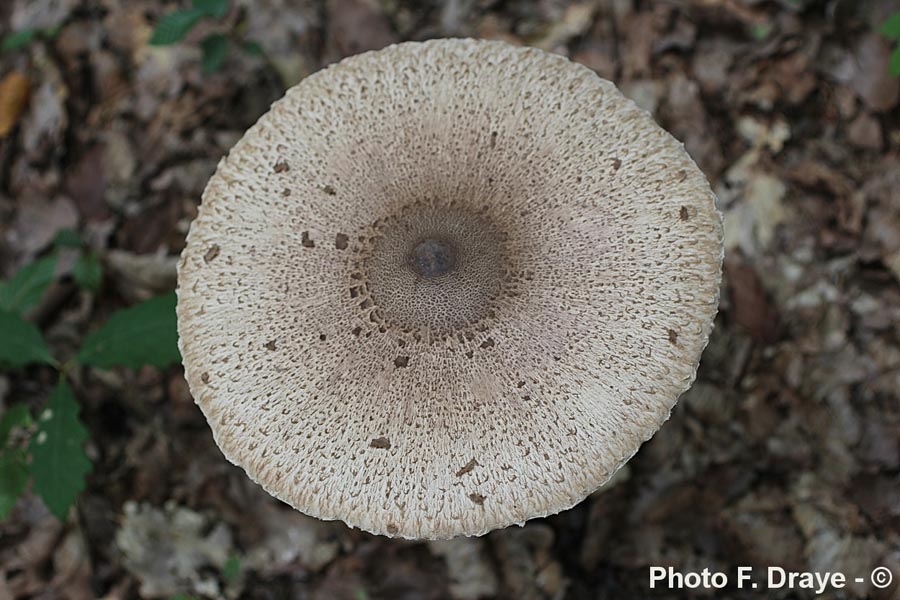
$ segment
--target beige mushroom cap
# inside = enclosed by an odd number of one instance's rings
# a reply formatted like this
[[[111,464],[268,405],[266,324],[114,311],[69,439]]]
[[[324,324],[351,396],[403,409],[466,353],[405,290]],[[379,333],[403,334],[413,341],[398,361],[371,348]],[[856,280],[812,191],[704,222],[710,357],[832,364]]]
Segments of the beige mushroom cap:
[[[426,539],[478,534],[570,508],[608,480],[666,420],[677,399],[692,383],[717,310],[722,256],[722,225],[708,182],[680,144],[608,82],[560,56],[497,42],[465,39],[403,44],[353,57],[304,79],[255,124],[221,163],[207,187],[179,267],[178,309],[180,342],[188,383],[225,456],[276,497],[307,514],[390,536]]]

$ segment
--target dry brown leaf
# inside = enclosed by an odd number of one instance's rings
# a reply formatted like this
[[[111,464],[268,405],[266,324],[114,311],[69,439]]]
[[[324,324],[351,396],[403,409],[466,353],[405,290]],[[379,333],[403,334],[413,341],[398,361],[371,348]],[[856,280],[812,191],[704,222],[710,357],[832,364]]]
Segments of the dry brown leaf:
[[[37,192],[21,193],[21,203],[18,213],[4,232],[4,242],[17,249],[21,257],[32,257],[51,243],[59,229],[76,228],[78,224],[78,213],[72,201],[63,195],[48,200]]]
[[[332,46],[332,51],[338,58],[384,47],[396,42],[396,37],[392,31],[390,23],[378,4],[369,0],[329,0],[326,4],[329,27],[329,40]]]
[[[726,260],[726,271],[731,288],[734,321],[743,327],[755,338],[766,343],[773,343],[779,337],[779,321],[777,309],[769,299],[753,266],[738,259]]]
[[[900,99],[900,80],[891,76],[888,67],[891,49],[886,39],[877,32],[872,32],[863,37],[858,44],[855,53],[855,63],[852,68],[852,74],[849,84],[863,101],[867,105],[875,112],[886,112],[895,107]]]
[[[14,70],[0,81],[0,138],[6,137],[12,130],[18,122],[27,104],[30,91],[30,81],[28,77],[20,72]]]

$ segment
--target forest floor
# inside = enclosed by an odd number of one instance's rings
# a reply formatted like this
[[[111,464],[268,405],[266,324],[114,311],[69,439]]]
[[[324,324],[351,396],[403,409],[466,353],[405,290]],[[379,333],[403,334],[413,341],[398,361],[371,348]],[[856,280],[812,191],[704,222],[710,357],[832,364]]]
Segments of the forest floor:
[[[0,5],[0,35],[35,27],[53,33],[0,55],[0,80],[15,72],[24,76],[29,99],[22,109],[0,105],[0,123],[10,121],[0,141],[0,276],[5,277],[48,252],[59,229],[75,229],[101,257],[105,275],[98,292],[84,291],[71,282],[72,260],[60,259],[57,281],[33,316],[54,348],[65,354],[114,310],[174,289],[175,264],[202,191],[218,160],[291,84],[343,56],[401,41],[453,36],[503,39],[564,54],[611,80],[682,142],[711,181],[726,219],[726,255],[720,313],[695,386],[681,399],[670,420],[607,486],[568,512],[476,538],[434,543],[394,541],[305,517],[269,497],[223,458],[188,390],[180,367],[82,371],[76,383],[93,469],[74,510],[61,523],[34,494],[25,494],[0,527],[0,598],[237,598],[394,599],[714,597],[711,592],[648,590],[650,565],[725,571],[733,581],[737,565],[865,575],[867,582],[829,591],[822,598],[900,598],[897,585],[878,591],[867,580],[874,567],[885,566],[900,580],[900,78],[887,74],[891,43],[877,31],[900,2],[859,0],[539,0],[457,0],[416,3],[410,0],[239,1],[226,19],[266,53],[231,53],[217,72],[202,72],[199,40],[218,26],[203,23],[181,43],[158,48],[147,45],[155,23],[176,4],[151,0],[4,0]],[[0,372],[0,403],[26,402],[37,415],[57,380],[53,368],[36,366]],[[808,598],[813,592],[737,590],[733,585],[715,598]]]

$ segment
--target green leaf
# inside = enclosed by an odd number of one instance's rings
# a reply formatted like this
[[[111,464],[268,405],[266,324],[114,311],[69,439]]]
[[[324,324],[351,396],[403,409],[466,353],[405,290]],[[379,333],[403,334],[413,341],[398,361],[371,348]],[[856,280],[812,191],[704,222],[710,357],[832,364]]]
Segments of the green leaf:
[[[900,45],[894,49],[891,55],[889,65],[889,74],[896,76],[900,76]]]
[[[233,582],[239,578],[242,567],[240,557],[235,553],[230,553],[222,569],[222,574],[226,581]]]
[[[31,440],[29,447],[32,458],[30,470],[34,479],[33,489],[42,499],[51,512],[64,521],[69,509],[85,486],[85,476],[93,466],[82,447],[89,434],[78,417],[80,407],[71,389],[64,381],[60,381],[48,400],[47,406],[38,418],[38,428]]]
[[[25,428],[29,427],[32,423],[31,415],[27,404],[20,403],[8,408],[0,419],[0,453],[5,448],[11,431],[15,427]]]
[[[5,519],[25,490],[28,480],[28,471],[25,452],[20,449],[0,453],[0,519]]]
[[[148,44],[157,46],[170,45],[179,42],[184,39],[187,34],[199,21],[205,14],[195,9],[176,11],[163,16],[157,24]]]
[[[19,270],[12,278],[5,282],[0,282],[0,309],[21,314],[26,312],[35,306],[40,300],[54,278],[57,260],[55,255],[50,255],[27,265]]]
[[[35,39],[39,33],[37,29],[32,28],[28,28],[9,34],[5,36],[0,47],[4,51],[16,50],[25,46]]]
[[[55,361],[37,326],[18,315],[7,311],[0,311],[0,364],[12,367],[19,367],[27,364],[41,362],[51,364]]]
[[[181,359],[177,345],[176,308],[176,296],[173,292],[162,296],[156,297],[130,308],[118,311],[102,326],[86,338],[76,359],[83,364],[106,368],[118,365],[135,368],[148,364],[161,368]]]
[[[880,32],[884,35],[892,39],[900,39],[900,12],[896,12],[891,15],[888,20],[884,22],[880,28]]]
[[[202,68],[204,73],[211,73],[219,69],[227,56],[229,46],[229,42],[227,37],[221,34],[212,34],[203,39],[201,43],[202,55]]]
[[[264,55],[264,50],[260,44],[254,41],[246,41],[242,44],[242,48],[248,55],[260,57]]]
[[[73,276],[77,284],[83,289],[94,292],[98,291],[103,279],[103,268],[95,252],[87,251],[80,255],[73,268]]]
[[[230,0],[193,0],[192,5],[192,9],[200,12],[205,16],[220,18],[226,15],[229,8]]]
[[[80,235],[77,231],[67,228],[59,230],[54,238],[53,244],[58,247],[76,248],[80,248],[83,243]]]

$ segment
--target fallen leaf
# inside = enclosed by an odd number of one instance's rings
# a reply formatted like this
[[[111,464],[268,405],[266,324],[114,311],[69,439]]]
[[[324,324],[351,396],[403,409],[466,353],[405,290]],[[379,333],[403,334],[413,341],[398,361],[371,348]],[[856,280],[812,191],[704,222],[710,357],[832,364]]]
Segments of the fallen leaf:
[[[91,565],[87,547],[82,533],[77,529],[73,529],[65,536],[54,552],[53,559],[55,574],[50,586],[54,590],[64,591],[65,597],[70,600],[90,600],[96,597],[91,587]]]
[[[776,308],[769,300],[758,275],[752,265],[742,262],[738,259],[728,259],[725,265],[731,294],[732,310],[734,321],[743,327],[754,337],[766,343],[771,343],[777,340],[779,332],[778,314]]]
[[[338,555],[340,548],[339,540],[335,534],[341,529],[340,525],[320,521],[285,507],[266,500],[261,500],[262,504],[256,508],[256,518],[261,527],[262,538],[259,543],[248,551],[245,560],[246,565],[263,573],[276,573],[297,563],[313,572],[319,572]]]
[[[207,517],[185,507],[169,504],[161,509],[145,504],[127,502],[124,507],[124,516],[121,527],[115,535],[116,545],[121,553],[125,568],[140,580],[140,592],[143,597],[163,597],[216,584],[204,570],[211,567],[217,572],[223,567],[232,551],[232,536],[227,526],[221,522],[211,522]]]
[[[854,146],[865,149],[874,150],[880,150],[883,142],[882,129],[878,120],[869,114],[862,112],[850,123],[847,129],[847,136],[849,140]]]
[[[19,210],[11,226],[5,232],[5,242],[11,247],[16,248],[21,256],[26,259],[31,258],[51,243],[59,230],[66,229],[75,229],[78,225],[78,216],[76,208],[66,196],[60,196],[50,200],[29,194],[21,197]]]
[[[517,598],[523,600],[560,597],[564,594],[565,583],[561,576],[560,565],[553,556],[554,532],[549,526],[537,523],[530,523],[521,528],[508,528],[495,532],[491,538],[503,577],[503,581],[506,593],[505,597]]]
[[[660,110],[660,118],[675,136],[684,143],[685,149],[707,175],[718,173],[722,167],[723,155],[719,140],[716,136],[710,134],[709,128],[710,118],[705,106],[704,98],[701,96],[699,83],[678,72],[668,79],[668,89]]]
[[[87,221],[102,221],[110,217],[110,213],[104,199],[106,187],[106,180],[104,158],[104,149],[103,145],[97,145],[88,150],[80,159],[72,161],[65,174],[64,184],[67,192],[75,203],[82,218]]]
[[[370,0],[330,0],[325,4],[328,15],[329,34],[328,39],[337,58],[356,54],[369,50],[380,49],[397,41],[389,22],[378,3]]]
[[[0,598],[23,598],[38,594],[46,594],[48,585],[47,577],[53,555],[59,546],[63,532],[63,524],[49,513],[41,501],[33,496],[26,494],[20,502],[18,510],[28,527],[25,537],[17,540],[11,547],[12,551],[4,556],[3,570],[7,578],[10,571],[22,571],[19,577],[7,579],[13,592],[11,596],[4,596],[0,593]]]
[[[586,33],[590,28],[593,22],[594,16],[598,8],[597,0],[586,2],[572,4],[567,7],[562,19],[554,24],[537,40],[532,41],[531,45],[550,51],[565,50],[566,45],[573,39]]]
[[[755,224],[756,237],[760,245],[765,248],[773,241],[776,227],[786,219],[786,212],[782,202],[787,190],[785,184],[779,179],[766,173],[758,172],[753,174],[747,184],[744,200],[751,208]]]
[[[890,59],[891,49],[886,40],[876,32],[870,32],[861,39],[855,51],[855,60],[851,77],[849,83],[859,96],[874,112],[885,112],[896,106],[900,97],[900,78],[893,76],[889,73],[888,66]]]
[[[30,81],[27,76],[17,71],[13,71],[0,81],[0,138],[6,137],[12,130],[18,122],[28,102],[30,87]]]
[[[792,523],[789,515],[785,514],[788,504],[783,492],[777,488],[760,488],[744,496],[736,503],[721,512],[719,519],[724,530],[736,546],[747,555],[754,564],[761,565],[775,564],[791,570],[800,570],[803,566],[802,555],[803,543]]]
[[[652,11],[630,14],[625,21],[625,42],[621,44],[623,76],[626,80],[649,74],[653,46],[656,36]]]
[[[174,288],[176,280],[176,265],[179,257],[156,254],[134,254],[120,250],[113,250],[106,255],[105,262],[110,276],[125,297],[131,301],[143,300],[149,297],[163,293]]]
[[[429,542],[429,548],[433,554],[440,556],[444,559],[447,565],[447,570],[451,580],[450,591],[453,597],[459,600],[475,600],[482,598],[496,596],[498,589],[498,582],[491,562],[485,551],[483,538],[458,538],[453,540],[433,541]]]
[[[30,28],[40,28],[44,29],[51,28],[61,25],[71,14],[79,0],[15,0],[13,9],[9,21],[15,31]]]
[[[65,104],[69,93],[60,75],[52,68],[48,67],[45,81],[38,86],[34,92],[31,107],[23,121],[22,144],[27,156],[34,161],[45,160],[50,156],[61,154],[65,146],[63,139],[68,123],[68,116]]]
[[[735,42],[725,37],[717,37],[710,39],[698,39],[693,57],[692,71],[695,78],[703,89],[704,92],[719,92],[728,85],[729,72],[736,59],[738,48]]]

